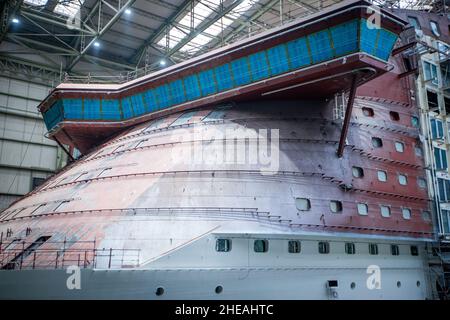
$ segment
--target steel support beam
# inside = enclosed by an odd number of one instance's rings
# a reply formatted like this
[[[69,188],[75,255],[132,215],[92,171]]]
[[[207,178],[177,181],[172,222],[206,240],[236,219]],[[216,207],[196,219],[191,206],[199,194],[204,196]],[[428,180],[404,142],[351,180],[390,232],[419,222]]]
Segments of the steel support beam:
[[[357,76],[358,75],[354,74],[352,80],[349,96],[346,109],[342,128],[338,147],[337,151],[337,155],[340,159],[343,155],[343,153],[347,136],[348,131],[354,103],[357,87]]]

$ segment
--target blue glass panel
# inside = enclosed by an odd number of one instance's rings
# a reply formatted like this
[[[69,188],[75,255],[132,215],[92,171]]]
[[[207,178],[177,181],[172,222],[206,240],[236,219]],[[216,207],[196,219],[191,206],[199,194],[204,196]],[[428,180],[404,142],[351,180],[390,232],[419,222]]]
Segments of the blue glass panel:
[[[63,113],[62,102],[59,100],[50,107],[43,115],[44,121],[48,130],[49,130],[54,127],[57,123],[63,120]]]
[[[162,109],[169,107],[171,101],[168,88],[168,85],[162,85],[154,89],[154,92],[158,102],[159,108]]]
[[[215,69],[218,91],[224,91],[230,89],[234,87],[233,80],[230,69],[230,65],[229,64],[225,64],[217,67]]]
[[[266,78],[269,76],[269,68],[265,54],[264,50],[263,52],[258,52],[253,54],[248,57],[250,64],[252,77],[253,81],[256,81],[261,79]]]
[[[360,24],[360,50],[366,52],[370,54],[374,54],[374,50],[376,42],[377,42],[378,33],[379,29],[375,28],[371,24],[372,29],[369,28],[369,24],[366,19],[361,19]]]
[[[129,97],[127,97],[122,99],[122,110],[124,119],[126,119],[130,118],[134,116],[134,114],[131,102]]]
[[[280,74],[288,71],[289,69],[289,63],[287,54],[286,47],[285,45],[279,45],[274,47],[267,50],[267,55],[269,62],[270,66],[271,74],[274,75]]]
[[[101,119],[100,110],[100,100],[96,99],[85,99],[84,102],[84,119],[93,119],[93,120],[97,119]]]
[[[287,43],[288,52],[291,69],[297,69],[311,64],[311,60],[308,49],[306,38],[301,38]]]
[[[192,75],[187,77],[183,79],[186,95],[187,100],[194,100],[201,97],[201,95],[198,80],[196,75]]]
[[[135,116],[140,115],[141,115],[146,112],[146,109],[144,103],[143,104],[142,94],[137,94],[132,96],[131,95],[131,99]]]
[[[353,52],[355,52],[358,48],[358,40],[357,35],[358,21],[354,20],[331,28],[331,33],[333,41],[333,44],[336,56],[339,56]]]
[[[181,79],[173,82],[169,83],[170,94],[172,99],[172,104],[180,104],[186,101],[186,100],[184,92],[183,82]]]
[[[67,119],[83,119],[82,103],[82,99],[65,99],[63,100],[64,110],[64,117]]]
[[[206,96],[217,92],[214,75],[213,70],[205,70],[207,71],[199,72],[198,76],[200,83],[200,87],[202,94],[202,96]]]
[[[233,61],[231,62],[231,66],[236,86],[239,86],[250,83],[251,79],[250,76],[250,72],[248,66],[247,58],[245,57]]]
[[[120,120],[121,118],[120,109],[118,100],[114,99],[115,100],[102,100],[102,118],[106,120]]]
[[[383,29],[379,29],[379,37],[375,51],[375,56],[376,56],[381,59],[387,61],[389,58],[390,54],[397,39],[397,35],[393,33]]]
[[[315,63],[330,59],[333,57],[333,53],[329,34],[328,30],[324,30],[310,35],[308,35],[308,41],[310,45],[311,54],[313,59],[313,63]]]
[[[149,111],[150,112],[158,110],[158,102],[156,98],[156,96],[154,92],[155,90],[153,89],[151,90],[149,90],[144,93],[144,97],[147,102],[148,107]]]

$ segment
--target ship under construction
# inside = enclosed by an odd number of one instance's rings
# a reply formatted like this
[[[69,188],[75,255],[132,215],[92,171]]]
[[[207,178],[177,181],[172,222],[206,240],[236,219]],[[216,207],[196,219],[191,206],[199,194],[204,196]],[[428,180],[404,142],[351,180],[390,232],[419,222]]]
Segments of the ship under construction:
[[[446,193],[448,172],[447,155],[449,149],[446,112],[450,112],[450,51],[449,18],[445,14],[380,7],[362,0],[347,0],[307,16],[123,84],[96,84],[62,83],[39,104],[50,138],[65,148],[72,157],[76,150],[81,156],[0,213],[0,299],[440,299],[446,299],[449,285],[449,224]],[[433,28],[423,27],[431,21],[441,29],[437,38]]]

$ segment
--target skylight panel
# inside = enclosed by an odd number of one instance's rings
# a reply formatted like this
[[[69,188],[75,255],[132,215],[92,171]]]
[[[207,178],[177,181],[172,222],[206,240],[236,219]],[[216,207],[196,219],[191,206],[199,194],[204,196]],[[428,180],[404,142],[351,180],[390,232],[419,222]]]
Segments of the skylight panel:
[[[187,51],[190,53],[194,53],[202,48],[200,47],[207,45],[211,40],[222,32],[222,27],[224,31],[229,26],[238,19],[240,19],[242,15],[251,9],[259,0],[244,0],[237,6],[221,19],[217,21],[212,25],[205,30],[203,34],[200,34],[191,40],[192,43],[201,44],[194,47],[188,46],[190,42],[181,48],[180,51]],[[208,35],[212,36],[211,38],[203,36]]]
[[[83,4],[85,0],[59,0],[57,5],[55,7],[54,12],[57,13],[67,16],[71,17],[76,15],[75,14],[80,10],[81,5]]]
[[[177,24],[177,27],[172,27],[169,31],[169,48],[175,47],[177,43],[187,36],[190,32],[191,28],[191,19],[193,28],[195,28],[209,16],[218,8],[220,4],[220,0],[206,0],[195,4],[193,11],[193,17],[190,10]],[[158,45],[165,47],[166,45],[166,35],[160,40],[158,41]],[[185,29],[185,33],[184,33],[178,29]]]
[[[48,0],[24,0],[25,3],[36,6],[45,6],[47,4]]]

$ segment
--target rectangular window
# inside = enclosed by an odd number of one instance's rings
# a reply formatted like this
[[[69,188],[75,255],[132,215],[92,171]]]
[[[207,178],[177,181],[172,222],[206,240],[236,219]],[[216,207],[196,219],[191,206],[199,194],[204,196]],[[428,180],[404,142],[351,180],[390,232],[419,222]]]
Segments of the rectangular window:
[[[400,185],[407,185],[407,176],[402,174],[399,174],[398,176],[398,180]]]
[[[355,244],[353,243],[345,243],[345,250],[346,254],[355,254]]]
[[[397,141],[395,143],[395,148],[397,152],[402,153],[404,152],[404,143]]]
[[[268,240],[255,240],[254,243],[254,252],[261,253],[263,253],[268,251],[268,247],[269,245]]]
[[[378,255],[378,245],[376,244],[371,244],[373,243],[369,244],[369,254],[372,255]]]
[[[330,202],[330,209],[332,213],[341,213],[343,209],[342,204],[342,202],[337,200],[333,200],[331,201]]]
[[[391,216],[391,210],[389,206],[381,205],[380,208],[381,215],[386,218]]]
[[[309,211],[311,208],[311,204],[309,199],[305,198],[296,198],[295,200],[296,206],[299,211]]]
[[[292,240],[288,242],[288,252],[291,253],[300,253],[301,249],[301,245],[300,241],[294,240]]]
[[[417,256],[419,255],[419,251],[417,246],[412,246],[411,245],[410,250],[412,256]]]
[[[330,247],[329,242],[322,241],[318,243],[318,250],[320,254],[328,254],[330,251]]]
[[[421,30],[421,27],[419,22],[417,18],[416,17],[412,17],[408,16],[408,21],[410,25],[414,27],[414,29],[419,30]]]
[[[446,170],[447,168],[447,158],[446,151],[442,149],[434,147],[434,155],[436,167],[437,170]]]
[[[364,177],[364,170],[360,167],[353,166],[352,169],[352,173],[353,177],[357,178],[361,178]]]
[[[391,245],[391,254],[395,256],[398,256],[399,254],[399,246],[397,245]]]
[[[432,119],[430,120],[431,126],[431,131],[432,139],[442,139],[444,135],[444,133],[442,121],[436,119]]]
[[[438,79],[437,70],[437,66],[433,64],[426,61],[423,62],[424,75],[424,79],[425,81],[429,81],[434,84],[437,85],[438,85]]]
[[[216,242],[216,251],[221,252],[229,252],[231,249],[231,240],[229,239],[217,239]]]

